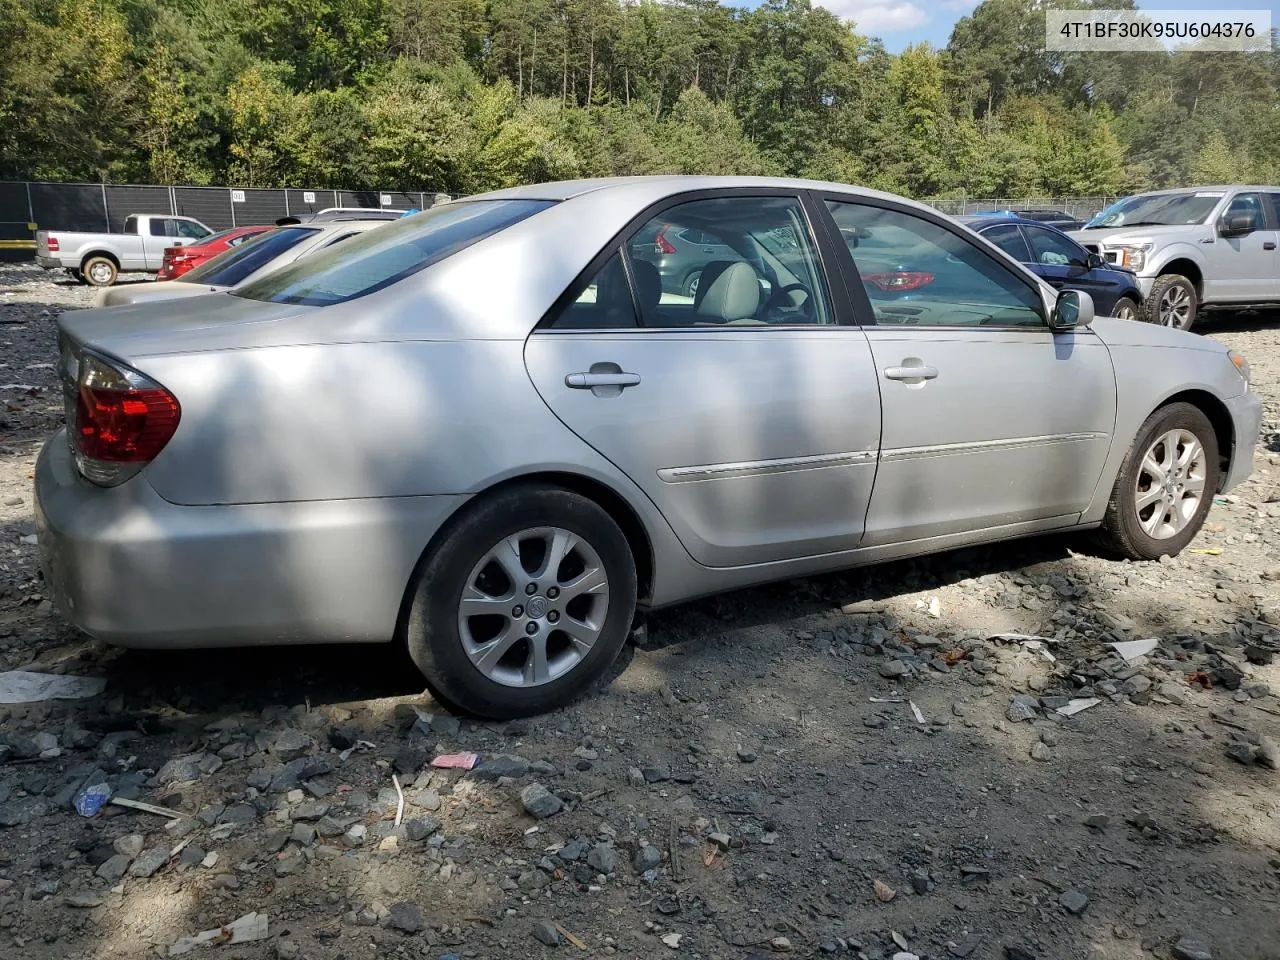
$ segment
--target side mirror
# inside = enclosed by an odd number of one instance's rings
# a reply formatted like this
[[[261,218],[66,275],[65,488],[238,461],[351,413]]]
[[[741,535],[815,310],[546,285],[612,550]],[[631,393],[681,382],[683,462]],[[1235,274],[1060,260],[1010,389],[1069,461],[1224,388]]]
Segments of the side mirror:
[[[1257,229],[1257,221],[1254,214],[1234,214],[1223,219],[1219,233],[1225,237],[1240,236],[1249,234]]]
[[[1048,325],[1052,331],[1059,332],[1087,326],[1094,321],[1095,310],[1091,295],[1083,291],[1065,290],[1059,294]]]
[[[1107,261],[1103,256],[1097,253],[1089,253],[1087,259],[1087,268],[1092,269],[1101,268],[1107,266]]]

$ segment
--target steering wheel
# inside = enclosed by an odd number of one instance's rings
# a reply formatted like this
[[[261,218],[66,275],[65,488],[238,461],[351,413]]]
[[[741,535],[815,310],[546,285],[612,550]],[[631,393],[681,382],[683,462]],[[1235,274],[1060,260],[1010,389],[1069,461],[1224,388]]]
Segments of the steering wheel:
[[[781,287],[772,291],[765,305],[765,312],[769,314],[782,311],[787,308],[796,309],[807,319],[813,319],[814,301],[809,288],[802,283],[796,282]],[[784,299],[788,295],[794,292],[800,292],[804,294],[804,300],[798,305]]]

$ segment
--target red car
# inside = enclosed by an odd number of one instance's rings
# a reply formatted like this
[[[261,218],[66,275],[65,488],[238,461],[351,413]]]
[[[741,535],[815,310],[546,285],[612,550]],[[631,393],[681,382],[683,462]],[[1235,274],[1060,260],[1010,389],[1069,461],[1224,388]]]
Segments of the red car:
[[[275,228],[271,225],[255,225],[235,228],[212,234],[197,243],[165,249],[161,267],[157,275],[157,280],[172,280],[227,250],[240,245],[259,234]]]

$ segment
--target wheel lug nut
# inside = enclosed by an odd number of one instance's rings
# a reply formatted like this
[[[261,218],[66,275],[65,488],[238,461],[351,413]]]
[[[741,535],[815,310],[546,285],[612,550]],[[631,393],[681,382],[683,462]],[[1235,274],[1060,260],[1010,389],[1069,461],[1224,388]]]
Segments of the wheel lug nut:
[[[535,594],[537,590],[537,585],[533,583],[528,583],[525,589],[525,593],[531,596]]]
[[[547,618],[550,623],[557,623],[560,617],[559,613],[553,610],[549,612]]]
[[[560,593],[559,588],[553,586],[548,589],[547,593],[547,597],[554,600],[558,597]]]
[[[537,633],[539,628],[537,622],[529,622],[526,627],[526,633],[529,635],[533,635]]]
[[[522,617],[524,613],[524,608],[520,605],[516,605],[512,611],[512,616],[516,618]]]

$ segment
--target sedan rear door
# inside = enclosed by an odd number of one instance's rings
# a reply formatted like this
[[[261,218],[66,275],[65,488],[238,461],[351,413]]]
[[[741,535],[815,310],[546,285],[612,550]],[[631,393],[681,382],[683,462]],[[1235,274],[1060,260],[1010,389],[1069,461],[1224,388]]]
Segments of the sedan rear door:
[[[829,281],[823,262],[833,252],[826,237],[813,230],[811,212],[797,193],[709,191],[674,199],[668,207],[639,221],[617,245],[601,252],[526,343],[528,373],[545,402],[567,426],[627,475],[658,506],[694,560],[708,566],[727,567],[849,550],[861,542],[875,473],[880,424],[879,392],[866,335],[849,321],[848,297]],[[697,229],[700,237],[733,251],[733,256],[705,263],[695,296],[671,292],[654,262],[632,256],[632,239],[654,237],[657,229]]]

